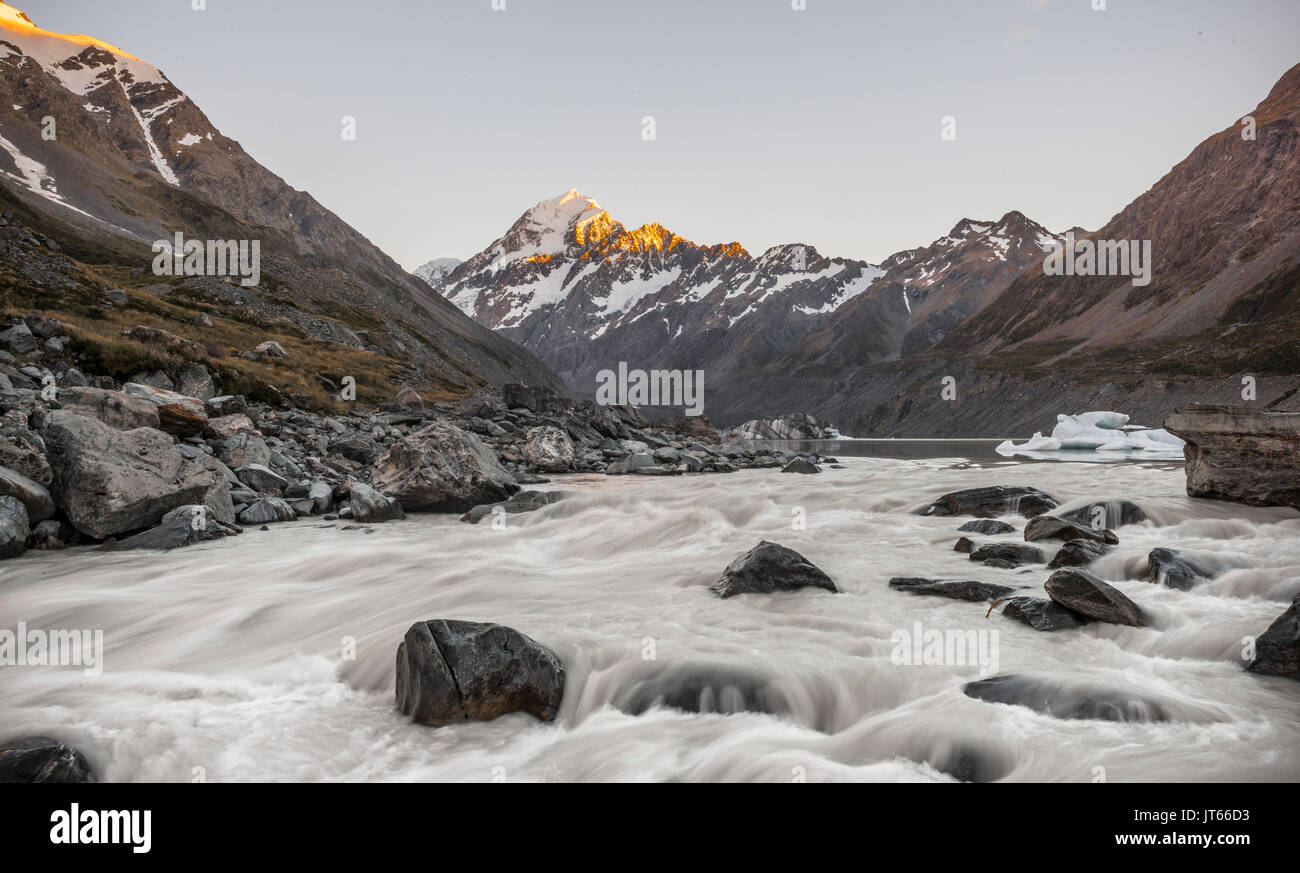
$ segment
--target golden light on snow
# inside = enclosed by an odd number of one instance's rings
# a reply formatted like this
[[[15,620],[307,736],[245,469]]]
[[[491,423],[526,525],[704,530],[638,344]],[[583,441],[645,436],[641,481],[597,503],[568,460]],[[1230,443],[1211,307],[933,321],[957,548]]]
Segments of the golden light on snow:
[[[144,63],[141,59],[115,46],[84,34],[78,35],[70,35],[51,32],[38,27],[21,11],[3,2],[0,2],[0,27],[19,34],[44,36],[89,47],[96,47],[127,59]]]

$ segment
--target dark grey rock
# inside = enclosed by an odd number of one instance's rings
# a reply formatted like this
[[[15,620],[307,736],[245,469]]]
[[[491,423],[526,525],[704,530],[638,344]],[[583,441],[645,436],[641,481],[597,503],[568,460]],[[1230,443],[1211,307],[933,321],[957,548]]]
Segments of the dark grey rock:
[[[1213,570],[1195,559],[1179,551],[1165,548],[1159,548],[1149,551],[1147,581],[1153,584],[1162,584],[1168,587],[1185,591],[1190,589],[1199,583],[1212,579],[1215,574]]]
[[[757,546],[733,560],[725,570],[721,579],[711,587],[714,593],[723,598],[748,593],[772,593],[780,591],[792,591],[807,587],[821,588],[834,593],[838,590],[831,578],[796,551],[768,541],[761,541]]]
[[[1002,535],[1014,532],[1016,528],[1012,525],[996,519],[978,519],[963,524],[958,528],[958,532],[977,533],[985,535]]]
[[[546,722],[556,718],[563,696],[566,673],[564,665],[553,652],[515,629],[495,624],[448,620],[431,620],[414,623],[398,648],[396,660],[396,701],[398,710],[420,724],[442,726],[461,721],[486,721],[514,712],[526,712]]]
[[[0,467],[0,496],[11,496],[23,504],[30,522],[36,524],[53,516],[55,511],[54,501],[46,488],[16,471]]]
[[[1090,564],[1099,557],[1109,551],[1109,546],[1094,541],[1082,539],[1077,539],[1066,543],[1054,556],[1048,565],[1048,569],[1057,569],[1065,567],[1084,566]]]
[[[1028,564],[1045,563],[1046,557],[1041,550],[1032,546],[1016,543],[992,543],[981,546],[970,554],[970,560],[978,562],[989,562],[994,560],[1017,566]]]
[[[974,602],[990,601],[1004,597],[1016,590],[1014,587],[970,580],[949,580],[914,577],[894,577],[889,580],[889,586],[898,590],[914,594],[931,595]]]
[[[1053,497],[1035,488],[1022,486],[989,486],[980,488],[968,489],[943,495],[919,514],[930,516],[947,516],[970,515],[987,518],[1013,513],[1017,513],[1025,517],[1032,517],[1056,508],[1059,504]]]
[[[1028,542],[1056,539],[1068,542],[1080,539],[1110,545],[1119,543],[1118,537],[1111,531],[1106,529],[1097,529],[1085,524],[1044,514],[1032,519],[1026,526],[1023,538]]]
[[[1003,611],[1003,615],[1028,625],[1037,631],[1050,632],[1079,628],[1087,623],[1087,619],[1048,599],[1023,596],[1009,599]]]
[[[461,521],[476,524],[493,513],[494,509],[499,506],[506,514],[517,514],[535,511],[563,499],[564,492],[558,491],[545,492],[541,491],[522,491],[508,500],[493,504],[486,504],[475,507],[461,517]]]
[[[1117,589],[1085,570],[1077,569],[1061,569],[1051,574],[1044,587],[1049,597],[1057,603],[1081,615],[1103,622],[1140,627],[1147,626],[1146,617],[1139,606]]]
[[[1147,520],[1147,516],[1139,506],[1129,500],[1119,499],[1120,500],[1097,501],[1058,515],[1064,519],[1093,527],[1099,523],[1103,529],[1112,529],[1126,525],[1139,523]]]
[[[41,783],[89,783],[95,781],[86,758],[78,751],[51,738],[38,736],[13,739],[0,743],[0,784]]]
[[[1249,670],[1260,674],[1280,676],[1300,681],[1300,595],[1296,596],[1291,606],[1276,619],[1264,633],[1256,639],[1256,657],[1248,666]]]
[[[781,472],[786,473],[813,474],[822,472],[821,468],[804,457],[800,456],[795,458],[783,467]]]
[[[967,696],[993,703],[1023,706],[1058,719],[1071,720],[1098,720],[1118,722],[1157,722],[1170,720],[1167,708],[1159,702],[1117,689],[1110,689],[1086,683],[1059,683],[1048,679],[1008,673],[968,683],[962,689]]]

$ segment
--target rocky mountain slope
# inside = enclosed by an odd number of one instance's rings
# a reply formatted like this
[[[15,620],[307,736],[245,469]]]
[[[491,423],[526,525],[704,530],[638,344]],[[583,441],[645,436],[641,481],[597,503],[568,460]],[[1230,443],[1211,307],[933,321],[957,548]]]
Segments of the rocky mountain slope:
[[[354,376],[379,398],[406,382],[436,394],[464,394],[480,386],[515,381],[559,386],[557,379],[529,353],[467,319],[307,193],[294,190],[214,127],[201,110],[156,68],[122,50],[89,37],[54,34],[36,27],[20,12],[0,2],[0,208],[39,237],[54,241],[62,258],[50,258],[48,247],[0,252],[6,289],[0,303],[11,316],[41,309],[74,324],[100,320],[102,293],[113,288],[165,297],[178,290],[192,308],[210,310],[216,324],[205,332],[179,313],[154,311],[152,324],[201,342],[237,332],[240,319],[262,321],[284,337],[319,349],[326,360],[340,353],[362,369]],[[175,280],[153,276],[151,243],[180,233],[197,240],[259,240],[263,280],[257,288],[242,288],[222,278],[199,276]],[[294,375],[328,392],[332,381],[302,367]]]
[[[1119,408],[1154,426],[1179,403],[1252,401],[1278,409],[1299,409],[1300,171],[1297,155],[1300,76],[1299,65],[1287,72],[1253,113],[1254,139],[1234,120],[1096,232],[1073,229],[1076,247],[1108,241],[1151,241],[1153,254],[1152,282],[1136,286],[1131,276],[1046,275],[1044,253],[1059,238],[1015,211],[995,222],[963,220],[946,236],[923,248],[898,253],[879,265],[824,257],[808,246],[779,246],[754,259],[737,243],[708,248],[695,245],[654,224],[629,232],[595,202],[572,192],[529,210],[502,239],[433,285],[466,312],[537,353],[580,393],[590,393],[595,372],[626,360],[633,367],[704,369],[707,413],[722,425],[806,410],[856,436],[1026,436],[1070,409]]]
[[[597,372],[625,361],[642,369],[705,369],[707,402],[727,418],[744,418],[760,410],[749,397],[735,390],[735,380],[755,370],[781,366],[785,357],[815,351],[818,366],[839,367],[888,361],[933,345],[959,320],[981,308],[1025,269],[1040,260],[1053,235],[1018,212],[994,221],[961,220],[948,235],[923,248],[899,253],[880,264],[826,256],[804,243],[777,246],[755,257],[736,242],[702,247],[655,223],[629,231],[594,200],[572,191],[527,210],[499,240],[430,284],[466,313],[538,354],[578,392],[591,392]]]

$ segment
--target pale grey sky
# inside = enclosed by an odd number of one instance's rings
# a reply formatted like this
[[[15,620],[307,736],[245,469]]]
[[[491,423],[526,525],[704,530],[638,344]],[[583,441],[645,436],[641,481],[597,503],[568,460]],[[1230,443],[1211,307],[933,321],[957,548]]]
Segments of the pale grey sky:
[[[210,0],[197,12],[189,0],[11,0],[42,28],[95,35],[158,66],[261,163],[312,194],[409,268],[439,256],[467,257],[485,247],[530,205],[576,186],[631,227],[654,220],[701,244],[737,240],[755,253],[781,242],[809,242],[826,254],[875,259],[938,238],[962,217],[995,218],[1015,208],[1053,229],[1100,226],[1208,136],[1248,112],[1300,56],[1300,3],[1295,0],[1108,0],[1099,12],[1090,0],[812,0],[799,12],[789,0],[506,0],[500,12],[491,0]],[[957,118],[956,142],[939,137],[943,116]],[[357,118],[358,140],[342,140],[342,117]],[[644,116],[655,118],[656,140],[641,139]]]

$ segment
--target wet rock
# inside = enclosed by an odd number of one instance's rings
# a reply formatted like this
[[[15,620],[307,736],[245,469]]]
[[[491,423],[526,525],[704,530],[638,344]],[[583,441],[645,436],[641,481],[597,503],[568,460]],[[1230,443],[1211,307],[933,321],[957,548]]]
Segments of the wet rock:
[[[327,482],[316,480],[309,485],[308,497],[313,503],[313,511],[324,514],[331,511],[334,506],[333,489]]]
[[[821,588],[836,594],[838,590],[831,578],[796,551],[768,541],[761,541],[758,545],[735,559],[727,566],[721,579],[713,585],[711,590],[720,597],[725,598],[747,593],[763,594],[798,590],[807,587]]]
[[[95,781],[86,758],[78,751],[51,738],[38,736],[12,739],[0,743],[0,784],[41,783],[89,783]]]
[[[156,525],[167,511],[182,505],[206,502],[218,479],[199,463],[185,459],[174,447],[170,436],[148,427],[122,432],[94,419],[60,410],[51,412],[44,434],[56,476],[51,492],[56,504],[81,533],[99,539]]]
[[[953,550],[959,553],[969,554],[973,552],[976,547],[973,541],[966,537],[961,537],[956,542]]]
[[[990,486],[949,493],[941,497],[919,514],[930,516],[945,516],[972,515],[989,518],[1005,514],[1018,513],[1026,517],[1033,517],[1056,508],[1059,504],[1053,497],[1035,488],[1020,486]]]
[[[16,471],[0,467],[0,496],[10,496],[22,503],[30,522],[36,524],[53,516],[55,511],[54,502],[49,492],[45,487]]]
[[[21,556],[27,549],[27,543],[31,533],[28,515],[24,505],[15,497],[4,495],[0,497],[0,560]]]
[[[993,561],[1003,562],[1014,567],[1026,564],[1036,564],[1046,562],[1046,557],[1040,549],[1028,545],[1016,543],[993,543],[982,545],[970,554],[970,560],[987,563]]]
[[[783,467],[781,472],[786,473],[813,474],[822,472],[821,468],[804,457],[800,456],[795,458]]]
[[[179,436],[191,436],[201,434],[207,422],[207,415],[203,401],[176,392],[132,382],[123,386],[123,394],[153,403],[157,408],[161,430]]]
[[[372,477],[373,486],[398,499],[406,511],[465,512],[480,504],[497,502],[507,499],[519,490],[519,485],[498,460],[495,453],[473,435],[442,421],[438,421],[396,443],[375,465]]]
[[[1003,615],[1028,625],[1037,631],[1050,632],[1079,628],[1088,622],[1085,618],[1048,599],[1023,596],[1008,600],[1003,611]]]
[[[931,595],[964,601],[981,602],[995,600],[1006,596],[1016,590],[1014,587],[969,580],[949,580],[912,577],[894,577],[889,580],[889,586],[904,592],[921,595]]]
[[[1060,518],[1097,528],[1112,529],[1122,526],[1139,523],[1147,520],[1147,516],[1139,506],[1128,500],[1113,500],[1093,502],[1065,513],[1060,513]]]
[[[1296,596],[1290,607],[1277,618],[1264,633],[1256,639],[1256,657],[1248,666],[1249,670],[1260,674],[1280,676],[1300,681],[1300,595]]]
[[[573,465],[575,457],[575,448],[568,434],[559,428],[551,426],[541,426],[527,429],[526,440],[522,453],[524,460],[541,471],[556,473],[568,471]]]
[[[1008,523],[993,519],[978,519],[963,524],[958,528],[958,532],[973,533],[988,535],[1002,535],[1015,532],[1016,528]]]
[[[152,402],[114,391],[97,388],[81,387],[61,387],[57,393],[58,402],[64,411],[93,418],[113,428],[120,430],[132,430],[142,427],[160,429],[161,422],[157,406]]]
[[[399,501],[383,494],[371,486],[356,481],[349,484],[352,517],[358,521],[368,523],[379,523],[388,521],[405,519],[405,513]]]
[[[459,519],[463,522],[477,524],[484,518],[493,514],[497,507],[507,514],[517,514],[535,511],[563,499],[564,491],[521,491],[507,501],[476,506]]]
[[[967,696],[993,703],[1023,706],[1052,717],[1067,720],[1100,720],[1118,722],[1157,722],[1169,720],[1170,716],[1164,704],[1119,689],[1107,688],[1091,683],[1058,683],[1049,679],[1008,673],[968,683],[962,689]]]
[[[1109,547],[1101,543],[1083,539],[1077,539],[1066,543],[1054,556],[1048,565],[1048,569],[1057,569],[1067,567],[1086,566],[1108,551]]]
[[[1211,580],[1215,575],[1213,570],[1181,552],[1165,548],[1157,548],[1149,552],[1148,561],[1147,582],[1154,584],[1160,584],[1183,591],[1189,590],[1199,583]]]
[[[1025,526],[1024,537],[1027,542],[1035,542],[1045,540],[1062,540],[1067,542],[1080,539],[1111,545],[1118,544],[1118,538],[1112,531],[1105,529],[1097,529],[1085,524],[1045,514],[1034,518]]]
[[[1051,575],[1044,586],[1047,594],[1054,602],[1086,617],[1109,623],[1140,627],[1146,626],[1147,622],[1143,611],[1130,599],[1112,586],[1085,570],[1077,569],[1060,569]]]
[[[789,701],[784,693],[774,687],[771,678],[748,668],[724,665],[686,663],[643,668],[643,674],[615,693],[611,702],[616,708],[630,715],[640,715],[652,709],[660,707],[701,714],[730,714],[749,712],[783,715],[792,711]]]
[[[448,620],[419,621],[407,631],[396,657],[396,702],[398,710],[420,724],[442,726],[461,721],[486,721],[514,712],[527,712],[542,721],[552,721],[557,716],[563,695],[566,673],[564,665],[553,652],[515,629],[495,624]]]

